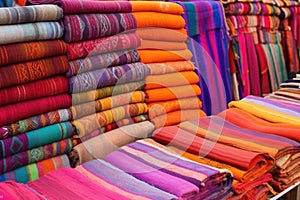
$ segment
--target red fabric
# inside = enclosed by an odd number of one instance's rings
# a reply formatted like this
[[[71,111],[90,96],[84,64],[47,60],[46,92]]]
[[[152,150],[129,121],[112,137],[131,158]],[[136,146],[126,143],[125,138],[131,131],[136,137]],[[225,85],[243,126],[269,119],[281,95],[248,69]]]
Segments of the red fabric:
[[[262,94],[269,94],[271,92],[270,85],[268,70],[268,66],[264,51],[261,45],[259,44],[255,46],[257,47],[256,48],[258,59],[259,64],[260,68],[261,76]]]

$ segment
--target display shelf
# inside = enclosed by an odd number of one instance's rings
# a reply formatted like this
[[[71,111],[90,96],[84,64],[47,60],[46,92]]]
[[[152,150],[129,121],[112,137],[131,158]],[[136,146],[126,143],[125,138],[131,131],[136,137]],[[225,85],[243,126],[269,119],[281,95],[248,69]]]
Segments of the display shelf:
[[[269,199],[270,200],[276,200],[282,197],[286,194],[290,193],[290,198],[287,199],[292,200],[300,200],[300,182],[298,182],[296,183],[283,191],[279,193],[275,196]]]

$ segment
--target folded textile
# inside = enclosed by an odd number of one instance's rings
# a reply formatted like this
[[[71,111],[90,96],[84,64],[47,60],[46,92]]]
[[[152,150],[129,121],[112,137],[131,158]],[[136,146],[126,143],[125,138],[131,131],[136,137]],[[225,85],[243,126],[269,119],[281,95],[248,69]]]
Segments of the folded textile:
[[[106,161],[122,170],[139,179],[158,188],[174,195],[181,199],[191,199],[196,198],[196,196],[199,192],[199,187],[183,179],[174,176],[164,172],[142,162],[137,159],[135,159],[128,155],[120,151],[115,151],[108,154],[104,159]],[[164,184],[167,182],[169,184]]]
[[[178,61],[176,62],[171,62],[153,63],[148,63],[147,65],[150,69],[150,74],[153,75],[159,75],[171,73],[175,72],[190,71],[194,71],[195,69],[195,68],[194,64],[190,61]]]
[[[53,77],[32,82],[7,88],[1,89],[0,90],[0,94],[1,98],[0,101],[0,105],[10,104],[22,101],[40,98],[49,96],[53,96],[59,94],[68,92],[68,80],[66,77],[62,76],[55,76],[57,77]]]
[[[123,50],[125,51],[120,51],[108,53],[101,54],[84,58],[85,59],[77,59],[69,62],[69,69],[67,73],[66,74],[67,77],[69,77],[89,71],[98,69],[121,65],[138,62],[140,59],[137,50]]]
[[[69,78],[69,92],[72,93],[84,92],[85,91],[92,90],[103,87],[108,86],[121,84],[138,81],[144,80],[146,76],[151,72],[147,65],[141,62],[137,62],[135,63],[122,65],[109,68],[106,68],[88,72],[83,73],[73,77]]]
[[[191,161],[175,153],[168,150],[162,145],[156,142],[151,139],[143,139],[126,145],[122,147],[116,151],[123,153],[128,156],[145,164],[152,167],[156,170],[158,170],[173,176],[180,178],[189,182],[197,186],[200,190],[198,195],[196,196],[200,199],[204,199],[210,197],[213,193],[217,193],[221,190],[225,190],[228,191],[231,187],[232,182],[233,178],[232,177],[231,172],[225,169],[219,169]],[[138,171],[132,173],[140,173]]]
[[[167,126],[157,130],[152,134],[152,138],[157,141],[161,143],[165,144],[169,146],[174,146],[180,149],[199,156],[204,157],[204,156],[217,161],[234,166],[242,170],[250,171],[261,170],[261,174],[265,173],[273,167],[273,161],[265,155],[260,153],[245,150],[215,142],[195,135],[178,127],[174,126]]]
[[[153,40],[162,41],[166,41],[185,42],[187,39],[187,33],[185,29],[184,28],[178,29],[174,29],[155,27],[145,27],[143,28],[137,28],[136,30],[137,36],[138,34],[141,39]]]
[[[89,0],[76,0],[78,1],[70,0],[28,0],[29,3],[34,4],[55,4],[59,6],[63,9],[65,15],[66,14],[70,14],[89,13],[114,13],[127,12],[131,12],[131,5],[129,2],[123,1],[118,1],[108,2]]]
[[[148,75],[145,80],[146,81],[145,90],[160,88],[165,87],[170,87],[179,86],[196,84],[199,82],[199,78],[197,74],[193,71],[185,71],[183,72],[178,72],[165,74],[159,75]]]
[[[11,180],[21,183],[27,183],[28,181],[32,181],[37,179],[50,172],[58,169],[70,167],[69,159],[68,159],[67,155],[63,154],[65,155],[58,156],[34,163],[24,166],[12,171],[0,175],[0,181]]]
[[[274,5],[266,4],[259,2],[247,3],[239,2],[237,3],[224,5],[225,12],[228,14],[242,15],[243,14],[252,14],[259,15],[257,14],[264,15],[275,15],[279,16],[281,12],[279,7],[278,7]]]
[[[12,155],[8,157],[4,158],[0,160],[0,172],[1,174],[29,164],[33,163],[60,155],[65,154],[67,154],[72,148],[72,142],[69,138],[64,140],[60,140],[60,141],[49,144],[28,150],[18,153]]]
[[[7,198],[8,199],[20,200],[25,199],[40,200],[41,197],[37,194],[32,191],[27,185],[19,183],[17,183],[14,181],[6,181],[0,183],[0,194]]]
[[[101,112],[107,110],[124,105],[135,103],[143,103],[145,99],[145,93],[142,91],[136,91],[134,92],[121,94],[108,97],[95,101],[82,104],[78,104],[71,107],[70,109],[72,113],[73,119],[77,119],[97,112]]]
[[[15,43],[21,42],[25,42],[41,40],[57,39],[62,37],[63,33],[63,29],[59,22],[37,22],[35,23],[31,23],[12,25],[1,25],[0,40],[0,45]]]
[[[55,124],[22,134],[1,140],[0,146],[1,150],[0,158],[5,158],[5,157],[13,155],[19,152],[25,151],[34,148],[48,144],[59,141],[63,139],[71,137],[73,134],[73,128],[71,123],[69,122],[63,122],[61,123]]]
[[[103,98],[107,97],[124,93],[131,92],[137,90],[141,90],[144,86],[144,81],[137,81],[133,82],[104,87],[99,88],[95,90],[88,91],[80,93],[76,93],[72,94],[72,105],[76,105],[82,103],[84,103],[97,100]]]
[[[55,124],[61,122],[70,121],[72,118],[72,114],[70,110],[68,109],[58,109],[60,110],[55,110],[31,117],[26,119],[22,119],[14,123],[0,127],[0,139],[4,139],[10,137],[23,133],[41,128],[50,125]]]
[[[167,101],[155,102],[147,104],[148,108],[148,111],[149,119],[152,119],[160,115],[163,115],[173,111],[191,109],[200,109],[202,105],[202,103],[198,97],[192,97],[188,98],[182,98],[174,100]]]
[[[55,5],[35,5],[35,6],[13,7],[5,8],[1,8],[0,11],[0,25],[17,24],[33,22],[57,21],[61,19],[63,15],[63,13],[62,9]]]
[[[131,199],[139,199],[143,200],[150,199],[176,199],[176,196],[159,189],[136,178],[132,176],[112,165],[102,160],[98,159],[99,160],[93,160],[83,164],[83,165],[77,167],[76,170],[93,181],[102,185],[127,197]]]
[[[148,121],[143,121],[145,122],[136,123],[124,126],[105,133],[90,139],[78,145],[74,146],[73,150],[70,154],[75,154],[74,159],[75,160],[71,160],[72,166],[76,166],[96,158],[103,158],[109,153],[116,150],[120,147],[129,143],[133,142],[138,139],[147,137],[153,132],[154,128],[153,124]]]
[[[298,93],[287,92],[283,91],[276,91],[272,94],[278,95],[276,96],[281,96],[291,98],[296,100],[300,100],[300,91],[298,95]]]
[[[151,119],[151,122],[154,124],[156,129],[161,127],[166,126],[175,125],[180,123],[186,121],[197,118],[201,117],[205,117],[206,115],[201,109],[197,108],[198,109],[184,109],[170,112],[156,117]]]
[[[71,97],[67,94],[62,94],[58,95],[39,99],[26,101],[14,104],[10,104],[5,106],[1,106],[0,109],[0,126],[7,125],[23,119],[44,113],[51,111],[70,107],[72,102]]]
[[[267,199],[269,192],[269,187],[265,184],[261,184],[263,185],[258,185],[258,186],[242,194],[233,196],[228,198],[228,200],[232,200],[249,199],[261,199],[259,200]]]
[[[176,50],[184,50],[188,48],[186,43],[184,42],[180,42],[166,41],[162,41],[148,40],[142,39],[141,42],[141,46],[137,49],[146,49],[163,50],[171,50],[169,51]]]
[[[230,108],[219,114],[218,115],[218,116],[222,117],[226,120],[238,126],[252,130],[270,134],[273,134],[289,138],[297,141],[300,142],[300,138],[299,131],[300,125],[294,125],[290,124],[288,125],[285,123],[272,123],[247,112],[241,109],[235,108]]]
[[[259,97],[249,96],[239,101],[233,101],[229,103],[229,107],[235,107],[243,110],[249,113],[273,123],[283,123],[290,124],[299,125],[300,121],[299,114],[299,109],[298,109],[294,107],[290,107],[278,102],[273,101],[268,99],[261,98]]]
[[[133,104],[129,104],[117,107],[111,109],[96,113],[77,119],[76,119],[72,122],[75,127],[76,127],[76,131],[79,137],[81,137],[101,127],[112,123],[113,122],[120,120],[125,118],[132,117],[146,113],[148,108],[147,109],[147,105],[144,103],[137,103]]]
[[[136,19],[138,28],[149,27],[156,27],[174,29],[179,29],[184,28],[185,24],[185,22],[182,16],[180,15],[171,14],[154,12],[134,12],[132,13]]]
[[[28,186],[41,195],[50,199],[84,199],[88,197],[92,199],[99,199],[108,200],[115,199],[126,200],[130,200],[114,191],[106,188],[101,185],[94,182],[89,179],[77,171],[73,169],[69,168],[65,168],[63,169],[57,170],[47,174],[45,176],[41,177],[37,180],[29,182]],[[69,184],[64,184],[67,182]],[[76,192],[73,191],[76,190]]]
[[[192,54],[190,50],[186,49],[187,50],[176,50],[172,51],[158,50],[138,50],[141,60],[141,62],[148,64],[149,63],[159,63],[163,62],[180,61],[187,61],[191,59],[193,55]]]
[[[67,72],[68,68],[68,64],[66,56],[57,56],[54,57],[25,62],[6,66],[0,67],[0,74],[1,78],[0,83],[0,88],[8,87],[21,84],[26,83],[33,81],[60,74]]]
[[[120,34],[96,39],[79,42],[71,43],[69,44],[68,59],[71,60],[88,57],[91,56],[99,54],[119,51],[124,50],[137,48],[140,44],[140,40],[139,36],[135,33],[124,33]]]
[[[173,100],[183,98],[192,97],[196,97],[200,95],[201,93],[201,91],[198,85],[193,84],[193,85],[178,86],[174,87],[162,88],[147,90],[145,91],[146,95],[146,101],[147,103],[152,102],[156,102],[169,100]]]
[[[130,3],[132,7],[132,12],[152,12],[165,13],[181,15],[183,12],[183,8],[177,4],[172,2],[160,2],[142,1],[132,1]]]
[[[131,13],[117,13],[103,14],[96,13],[92,14],[88,14],[68,15],[64,16],[63,20],[64,30],[65,32],[64,37],[64,41],[69,42],[75,42],[92,39],[113,35],[126,31],[137,28],[136,21],[134,17]]]
[[[4,1],[0,1],[0,7],[12,7],[14,2],[12,1],[14,0],[2,0]]]
[[[33,60],[61,55],[66,54],[68,49],[68,47],[66,43],[62,40],[48,40],[44,41],[40,41],[26,42],[7,45],[1,45],[0,48],[0,65],[5,65],[18,63]]]

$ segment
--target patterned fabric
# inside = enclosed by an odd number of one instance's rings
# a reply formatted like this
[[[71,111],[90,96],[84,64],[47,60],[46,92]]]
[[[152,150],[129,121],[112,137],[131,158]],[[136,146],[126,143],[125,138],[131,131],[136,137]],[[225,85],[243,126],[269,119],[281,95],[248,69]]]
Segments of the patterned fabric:
[[[150,69],[144,64],[140,62],[129,64],[102,69],[84,73],[74,76],[69,79],[69,86],[70,84],[69,92],[72,93],[85,92],[83,91],[93,90],[97,88],[119,84],[127,83],[131,82],[144,80],[146,76],[150,73]]]
[[[137,28],[136,21],[131,13],[116,13],[112,14],[89,14],[71,15],[67,15],[63,18],[64,30],[65,32],[64,37],[64,41],[69,42],[75,42],[102,37],[106,36],[115,35],[122,32]]]
[[[29,23],[14,25],[2,25],[0,26],[1,30],[0,35],[0,45],[15,43],[20,42],[36,41],[53,39],[57,39],[62,37],[63,35],[63,29],[59,22],[37,22],[35,23]]]
[[[21,102],[0,107],[0,126],[7,125],[23,119],[37,115],[51,111],[70,107],[72,103],[72,101],[71,97],[67,94],[62,94],[60,95],[59,95],[32,100]]]
[[[90,56],[83,59],[79,59],[75,60],[69,62],[69,69],[66,75],[68,77],[70,77],[74,75],[80,74],[84,72],[95,70],[97,69],[110,67],[114,66],[121,65],[138,62],[140,58],[137,51],[135,50],[123,50],[125,51],[120,51],[108,53],[101,54],[93,56]]]
[[[103,2],[91,0],[79,0],[75,1],[73,0],[28,0],[29,3],[36,4],[55,4],[59,6],[63,9],[65,15],[66,14],[70,14],[89,13],[114,13],[131,12],[131,5],[129,2],[123,1]]]
[[[0,175],[0,181],[11,180],[21,183],[27,183],[28,181],[32,181],[37,179],[42,176],[50,172],[58,169],[70,167],[69,160],[67,156],[65,155],[60,155],[62,156],[58,156],[51,158],[35,163],[30,164],[26,166],[21,167],[15,170]]]
[[[22,101],[40,98],[49,96],[53,96],[59,94],[68,92],[68,79],[63,76],[57,76],[55,77],[49,78],[29,83],[2,89],[0,89],[0,95],[1,97],[0,102],[0,106],[7,104],[10,104]]]
[[[26,42],[13,44],[9,45],[4,45],[0,46],[0,65],[14,64],[17,63],[43,58],[56,56],[66,54],[68,50],[68,46],[67,45],[64,41],[60,40],[48,40],[46,41]]]
[[[76,131],[77,135],[80,135],[77,137],[81,137],[92,132],[93,131],[107,125],[125,118],[137,116],[146,113],[148,108],[146,104],[144,103],[138,103],[134,104],[130,104],[113,108],[112,109],[101,112],[96,113],[79,119],[75,120],[71,123],[76,127]]]
[[[278,29],[280,25],[280,19],[278,16],[258,15],[230,15],[228,16],[227,16],[233,24],[235,29],[238,29],[248,27],[259,27],[269,29]]]
[[[0,77],[1,75],[0,84],[0,88],[2,88],[21,84],[26,83],[33,81],[38,80],[55,75],[60,74],[67,72],[68,68],[68,62],[66,56],[58,56],[54,57],[31,61],[10,65],[4,67],[0,67]]]
[[[99,54],[104,53],[114,52],[129,49],[133,49],[139,46],[140,46],[140,38],[134,33],[123,34],[115,35],[108,37],[100,38],[92,40],[74,43],[69,44],[68,59],[72,60],[80,58],[84,58],[88,56],[91,56]]]
[[[234,14],[238,15],[245,14],[252,14],[259,15],[257,14],[264,15],[275,15],[279,16],[281,12],[279,7],[273,5],[255,2],[253,3],[242,3],[238,2],[240,3],[228,4],[224,5],[225,12],[228,14]]]
[[[71,137],[73,134],[73,128],[70,122],[64,122],[45,127],[32,131],[19,135],[8,138],[1,140],[0,146],[1,150],[0,158],[4,158],[15,154],[24,151],[41,146],[49,144]]]
[[[72,149],[72,142],[70,139],[66,139],[60,141],[49,144],[18,153],[12,155],[12,156],[4,158],[0,160],[0,172],[1,174],[6,172],[11,171],[20,167],[43,160],[54,157],[59,155],[66,154]]]
[[[17,24],[35,22],[57,21],[61,19],[63,15],[63,13],[62,9],[55,5],[38,5],[34,6],[19,7],[1,8],[0,11],[0,25]]]
[[[51,111],[46,113],[34,116],[26,119],[22,119],[14,123],[4,126],[0,127],[0,139],[2,139],[14,136],[23,133],[41,128],[47,126],[57,123],[68,121],[72,120],[72,115],[70,110],[68,109],[61,109],[59,110]]]

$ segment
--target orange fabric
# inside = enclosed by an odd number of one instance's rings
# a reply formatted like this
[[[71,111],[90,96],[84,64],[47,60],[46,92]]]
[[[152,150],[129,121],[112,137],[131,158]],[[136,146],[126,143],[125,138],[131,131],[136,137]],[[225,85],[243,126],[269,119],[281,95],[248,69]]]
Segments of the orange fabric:
[[[151,121],[154,125],[156,129],[165,126],[176,125],[182,122],[201,117],[205,117],[206,115],[202,110],[198,109],[192,109],[190,110],[180,110],[168,113],[167,114],[158,116],[151,120]]]
[[[185,24],[185,21],[181,15],[168,14],[164,13],[146,12],[135,12],[131,13],[133,14],[137,22],[137,26],[138,28],[145,27],[158,27],[174,29],[179,29],[184,28]]]
[[[150,69],[150,74],[153,75],[159,75],[176,72],[187,71],[194,71],[195,69],[195,67],[193,63],[189,61],[177,61],[173,62],[169,62],[155,63],[151,63],[147,64]]]
[[[175,100],[159,102],[151,103],[147,105],[148,107],[148,111],[149,119],[153,119],[154,117],[168,113],[174,111],[182,109],[199,109],[202,107],[202,103],[198,97],[190,97],[192,98],[187,98]]]
[[[146,81],[145,90],[159,88],[163,87],[167,87],[178,86],[195,84],[199,82],[199,78],[197,74],[195,72],[191,71],[185,71],[183,72],[178,72],[160,75],[150,75],[146,77]]]
[[[133,1],[135,2],[130,2],[132,6],[132,12],[148,11],[155,12],[160,12],[164,13],[175,14],[179,15],[183,14],[183,7],[178,4],[170,2],[163,2],[157,1],[153,2],[147,1]]]
[[[170,100],[179,99],[177,98],[195,97],[199,96],[201,93],[199,86],[194,84],[194,85],[179,86],[175,87],[163,88],[147,90],[145,91],[146,95],[146,102],[154,102]]]
[[[26,4],[26,0],[15,0],[16,3],[20,6],[25,6]]]
[[[238,126],[257,131],[272,134],[283,136],[297,141],[300,142],[300,125],[291,124],[279,123],[273,123],[265,120],[261,118],[255,116],[249,113],[238,108],[231,108],[222,112],[217,116],[219,116],[234,124],[238,125]]]
[[[44,175],[47,174],[47,173],[52,171],[57,168],[58,170],[58,167],[55,167],[53,162],[52,159],[47,159],[42,162],[40,162],[41,166],[41,170],[42,170]]]
[[[190,50],[187,49],[185,50],[170,51],[156,50],[138,50],[139,56],[140,54],[141,62],[148,64],[146,63],[158,63],[162,62],[179,61],[186,61],[191,59],[192,57],[192,52],[191,54]]]
[[[187,32],[184,28],[178,29],[171,29],[156,27],[146,27],[144,28],[137,28],[136,30],[136,34],[142,39],[154,40],[163,41],[168,41],[185,42],[187,39]]]
[[[187,44],[184,42],[178,42],[166,41],[162,41],[148,40],[142,39],[141,42],[141,46],[137,49],[146,49],[163,50],[183,50],[188,49]]]

